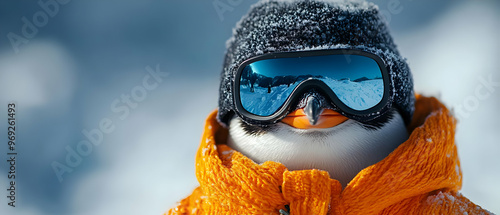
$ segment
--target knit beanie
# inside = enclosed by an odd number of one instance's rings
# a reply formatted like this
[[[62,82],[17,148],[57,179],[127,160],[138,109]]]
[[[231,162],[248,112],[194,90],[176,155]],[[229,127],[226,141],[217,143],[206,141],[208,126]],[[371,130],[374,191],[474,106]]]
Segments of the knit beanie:
[[[384,112],[393,107],[398,110],[407,124],[411,121],[414,110],[415,99],[411,72],[405,60],[399,53],[388,30],[388,25],[375,4],[360,0],[262,0],[251,7],[250,11],[239,21],[233,31],[233,35],[227,42],[227,47],[221,76],[218,113],[217,119],[222,125],[227,126],[231,115],[237,112],[235,106],[233,87],[238,66],[247,59],[264,54],[282,52],[290,52],[312,50],[329,50],[334,49],[359,50],[375,54],[383,60],[389,73],[390,85],[390,94],[389,103]],[[247,123],[259,125],[258,121],[246,119]]]

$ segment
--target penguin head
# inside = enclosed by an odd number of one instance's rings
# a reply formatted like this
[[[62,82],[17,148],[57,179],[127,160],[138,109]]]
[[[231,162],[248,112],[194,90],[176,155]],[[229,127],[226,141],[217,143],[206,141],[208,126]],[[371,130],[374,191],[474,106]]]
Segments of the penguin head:
[[[376,5],[362,0],[287,0],[263,0],[252,6],[249,12],[238,23],[233,32],[233,36],[228,40],[221,78],[218,114],[217,119],[221,124],[229,129],[228,145],[258,163],[269,161],[282,162],[289,170],[312,169],[321,169],[329,172],[331,177],[337,179],[345,185],[362,169],[379,161],[385,157],[408,137],[405,125],[410,122],[413,114],[415,98],[410,70],[405,60],[400,55],[389,33],[388,28]],[[377,113],[369,113],[378,116],[368,120],[362,120],[339,111],[325,92],[318,88],[313,87],[296,96],[296,100],[287,105],[286,115],[271,122],[249,117],[238,110],[236,87],[238,69],[245,61],[265,54],[298,52],[314,50],[340,50],[338,49],[363,51],[378,56],[387,72],[388,93],[385,108]]]

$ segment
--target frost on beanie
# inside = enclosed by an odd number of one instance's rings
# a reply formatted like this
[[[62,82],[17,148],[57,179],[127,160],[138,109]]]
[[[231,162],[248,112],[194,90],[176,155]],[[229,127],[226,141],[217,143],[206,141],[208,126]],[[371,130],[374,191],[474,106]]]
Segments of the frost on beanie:
[[[233,31],[233,36],[228,40],[221,78],[219,101],[218,119],[223,125],[227,125],[231,112],[236,113],[235,103],[232,90],[237,67],[244,61],[249,58],[269,53],[314,50],[345,49],[347,55],[351,49],[365,51],[378,55],[384,62],[387,68],[391,82],[391,93],[389,108],[394,107],[401,113],[406,123],[410,123],[414,110],[415,98],[411,73],[406,61],[400,55],[389,32],[387,24],[380,14],[376,5],[364,1],[330,0],[262,0],[251,7],[249,13],[240,20]],[[259,124],[256,120],[248,123]]]

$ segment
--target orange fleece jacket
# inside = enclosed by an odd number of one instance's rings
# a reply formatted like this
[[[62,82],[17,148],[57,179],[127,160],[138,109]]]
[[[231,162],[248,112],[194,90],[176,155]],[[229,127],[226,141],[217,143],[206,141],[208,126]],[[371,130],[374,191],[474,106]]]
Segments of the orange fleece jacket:
[[[289,205],[291,215],[327,214],[331,215],[336,214],[348,215],[363,214],[489,214],[489,212],[476,205],[458,193],[462,183],[461,169],[454,140],[456,120],[447,109],[437,99],[417,96],[416,109],[413,120],[407,129],[412,133],[408,139],[383,160],[364,169],[343,189],[338,181],[330,178],[328,172],[316,170],[288,171],[286,167],[280,163],[268,161],[260,165],[223,144],[227,135],[227,130],[221,127],[216,120],[216,112],[212,113],[206,121],[205,130],[196,158],[196,175],[200,185],[191,195],[180,202],[177,207],[170,209],[169,214],[280,214],[279,209],[285,209],[285,205]]]

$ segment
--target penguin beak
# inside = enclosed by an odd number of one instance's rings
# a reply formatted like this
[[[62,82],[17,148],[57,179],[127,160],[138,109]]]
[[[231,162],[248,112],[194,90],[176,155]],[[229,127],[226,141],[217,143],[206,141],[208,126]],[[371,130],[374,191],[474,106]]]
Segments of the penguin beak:
[[[298,109],[292,112],[285,117],[282,122],[296,128],[302,129],[321,128],[328,128],[336,126],[342,123],[348,119],[348,118],[335,111],[321,107],[321,104],[316,97],[312,96],[307,98],[306,104],[304,108]]]
[[[308,120],[311,125],[316,125],[320,116],[320,115],[323,111],[323,109],[321,106],[321,104],[315,96],[308,97],[305,108],[304,107],[304,112]]]

